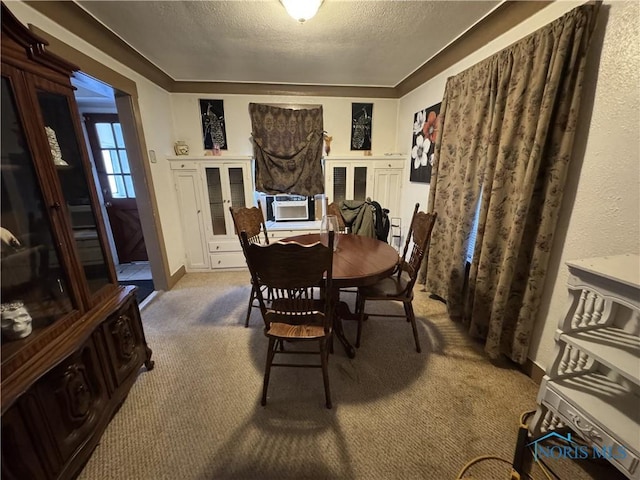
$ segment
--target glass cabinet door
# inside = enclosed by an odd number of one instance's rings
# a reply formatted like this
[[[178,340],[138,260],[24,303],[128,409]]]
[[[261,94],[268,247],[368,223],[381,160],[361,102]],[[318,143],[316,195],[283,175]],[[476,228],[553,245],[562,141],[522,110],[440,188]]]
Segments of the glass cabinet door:
[[[333,191],[329,193],[333,196],[329,198],[331,202],[339,203],[345,200],[347,195],[346,191],[347,189],[347,167],[334,167],[332,172],[333,174]]]
[[[245,192],[243,172],[243,168],[230,166],[227,170],[228,171],[230,192],[230,198],[231,206],[236,207],[246,207],[245,198]]]
[[[106,257],[99,236],[96,218],[91,202],[87,176],[85,170],[71,113],[68,98],[64,95],[40,90],[37,96],[45,125],[45,129],[51,150],[52,160],[55,166],[70,216],[70,221],[79,256],[86,276],[90,291],[94,293],[110,282]]]
[[[338,203],[345,200],[356,200],[365,201],[367,197],[367,183],[368,167],[364,166],[353,166],[338,166],[332,167],[331,175],[332,185],[332,191],[329,193],[330,197],[330,201]]]
[[[204,169],[206,173],[207,193],[207,197],[210,209],[211,220],[211,224],[213,235],[226,235],[225,211],[225,202],[223,195],[221,173],[221,168],[214,167]]]
[[[367,190],[367,167],[355,166],[353,174],[353,199],[356,200],[365,201],[367,196],[366,194]]]
[[[12,353],[12,349],[5,343],[25,338],[34,332],[51,324],[75,308],[68,292],[69,279],[63,267],[52,233],[47,205],[41,193],[35,168],[22,125],[17,113],[16,102],[9,79],[2,75],[1,98],[1,153],[0,176],[1,190],[0,217],[1,246],[0,254],[2,317],[2,361]]]
[[[206,167],[205,172],[207,191],[207,196],[211,218],[211,226],[213,235],[225,235],[233,233],[233,225],[229,216],[229,207],[246,207],[246,201],[244,179],[244,169],[240,166],[229,166],[219,167]]]

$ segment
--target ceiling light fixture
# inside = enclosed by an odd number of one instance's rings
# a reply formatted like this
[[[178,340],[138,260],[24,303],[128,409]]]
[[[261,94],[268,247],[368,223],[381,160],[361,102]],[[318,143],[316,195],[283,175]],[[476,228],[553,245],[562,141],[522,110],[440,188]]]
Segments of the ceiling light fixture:
[[[312,18],[317,12],[324,0],[281,0],[281,2],[290,16],[299,22],[302,23]]]

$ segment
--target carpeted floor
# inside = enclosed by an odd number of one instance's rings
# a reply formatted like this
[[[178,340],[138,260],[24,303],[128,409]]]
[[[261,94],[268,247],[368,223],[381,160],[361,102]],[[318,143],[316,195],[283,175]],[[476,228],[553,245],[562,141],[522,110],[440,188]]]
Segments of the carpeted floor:
[[[259,311],[254,308],[249,329],[243,327],[250,286],[248,272],[187,274],[174,289],[155,298],[142,313],[147,338],[156,366],[151,372],[142,371],[129,396],[107,430],[79,479],[306,479],[454,479],[465,463],[481,455],[495,455],[508,461],[488,460],[473,465],[466,475],[471,479],[509,479],[520,414],[534,408],[538,385],[511,365],[487,361],[481,346],[467,336],[458,324],[449,321],[444,306],[419,290],[414,301],[424,353],[415,353],[410,325],[402,320],[373,318],[365,324],[362,344],[355,359],[348,359],[338,342],[329,362],[334,409],[325,409],[321,371],[313,369],[274,369],[266,408],[259,405],[266,348]],[[565,480],[622,478],[611,465],[560,461],[551,467]],[[344,325],[350,339],[355,337],[355,323]],[[530,474],[537,479],[546,478],[533,466]]]

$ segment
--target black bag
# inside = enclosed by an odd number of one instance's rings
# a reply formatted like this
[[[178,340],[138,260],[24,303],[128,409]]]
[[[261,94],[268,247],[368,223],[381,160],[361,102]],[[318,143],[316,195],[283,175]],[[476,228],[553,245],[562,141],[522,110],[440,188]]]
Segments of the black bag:
[[[390,228],[390,223],[388,215],[389,211],[390,210],[382,208],[380,204],[374,200],[370,202],[374,208],[375,230],[377,239],[388,243],[388,236]]]

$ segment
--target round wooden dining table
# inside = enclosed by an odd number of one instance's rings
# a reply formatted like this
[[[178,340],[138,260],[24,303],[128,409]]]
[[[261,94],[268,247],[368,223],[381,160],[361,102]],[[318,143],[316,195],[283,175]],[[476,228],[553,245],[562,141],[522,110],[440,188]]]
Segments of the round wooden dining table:
[[[339,292],[339,288],[354,287],[359,287],[373,284],[382,279],[391,275],[399,261],[398,252],[390,245],[377,239],[349,234],[340,234],[337,247],[334,253],[332,278],[333,288]],[[339,301],[334,323],[334,333],[344,347],[347,354],[350,358],[355,358],[355,349],[345,337],[341,319],[354,318],[345,302]],[[320,241],[320,233],[286,237],[282,242],[294,241],[304,245],[308,245]]]

